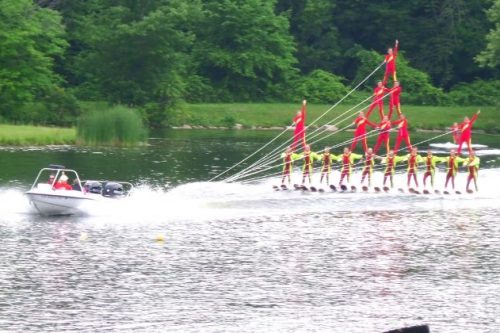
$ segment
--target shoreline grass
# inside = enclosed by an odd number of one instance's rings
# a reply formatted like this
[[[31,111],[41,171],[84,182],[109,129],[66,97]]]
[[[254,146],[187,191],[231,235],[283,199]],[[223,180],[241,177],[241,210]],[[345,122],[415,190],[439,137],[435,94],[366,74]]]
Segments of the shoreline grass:
[[[26,146],[31,145],[53,145],[76,144],[76,128],[47,127],[43,126],[21,125],[0,124],[0,145]]]
[[[270,104],[250,103],[235,103],[231,104],[184,104],[182,113],[178,112],[170,118],[169,126],[181,126],[186,125],[207,127],[232,127],[236,124],[241,124],[243,128],[262,127],[283,127],[291,124],[293,117],[301,105],[297,104],[275,103]],[[481,107],[453,107],[431,106],[421,106],[403,105],[402,110],[409,120],[410,129],[420,129],[431,130],[448,128],[455,122],[462,122],[465,115],[471,117],[479,108],[482,112],[474,125],[474,130],[482,130],[488,133],[500,133],[500,110],[493,106]],[[311,122],[331,107],[330,105],[308,105],[308,122]],[[353,107],[348,105],[340,105],[325,116],[318,124],[325,124]],[[338,119],[343,119],[351,113],[352,117],[343,122],[341,126],[347,126],[357,113],[353,110]],[[378,122],[378,111],[374,110],[370,118],[374,121]],[[385,112],[389,111],[386,106]]]
[[[300,106],[299,104],[281,103],[229,103],[225,104],[184,104],[181,111],[170,111],[168,126],[173,127],[188,125],[193,128],[233,128],[237,124],[241,124],[243,129],[255,129],[282,128],[290,124],[293,117]],[[439,130],[448,129],[452,123],[462,121],[464,116],[472,116],[479,108],[482,112],[474,125],[474,130],[489,133],[500,133],[500,110],[496,107],[451,107],[419,106],[403,105],[403,111],[409,120],[410,130]],[[65,128],[38,126],[0,124],[0,145],[14,145],[18,146],[75,144],[79,143],[77,139],[77,128]],[[308,105],[308,122],[311,122],[331,107],[329,105]],[[340,105],[322,119],[318,124],[324,124],[348,110],[352,106]],[[104,112],[112,108],[101,103],[96,105],[95,109]],[[371,119],[377,122],[378,116],[378,111],[374,110]],[[353,118],[350,118],[340,125],[346,127]],[[90,111],[93,107],[91,102],[85,105]],[[353,110],[349,113],[354,117]]]

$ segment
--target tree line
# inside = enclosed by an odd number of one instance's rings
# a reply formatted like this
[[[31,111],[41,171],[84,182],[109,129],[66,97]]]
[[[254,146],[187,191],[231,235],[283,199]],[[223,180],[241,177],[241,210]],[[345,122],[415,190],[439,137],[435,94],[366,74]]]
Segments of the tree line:
[[[419,104],[495,104],[499,105],[500,76],[500,0],[447,0],[437,1],[415,0],[369,1],[334,0],[73,0],[0,0],[0,120],[70,125],[80,113],[79,101],[100,101],[138,107],[151,126],[160,126],[168,123],[168,114],[181,102],[299,101],[306,96],[311,102],[328,103],[335,101],[380,64],[386,49],[399,39],[401,52],[398,61],[398,76],[406,93],[405,102]],[[374,84],[380,74],[368,83]]]

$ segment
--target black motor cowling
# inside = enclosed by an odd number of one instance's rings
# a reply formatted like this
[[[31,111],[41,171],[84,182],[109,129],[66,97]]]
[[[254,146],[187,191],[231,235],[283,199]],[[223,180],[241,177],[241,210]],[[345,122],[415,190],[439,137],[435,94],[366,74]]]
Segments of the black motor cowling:
[[[102,193],[102,190],[103,188],[101,183],[97,181],[87,181],[86,183],[85,181],[84,187],[85,191],[89,193],[100,194]]]
[[[102,193],[103,196],[108,197],[120,197],[124,195],[123,185],[115,182],[108,182],[104,184],[104,189]]]

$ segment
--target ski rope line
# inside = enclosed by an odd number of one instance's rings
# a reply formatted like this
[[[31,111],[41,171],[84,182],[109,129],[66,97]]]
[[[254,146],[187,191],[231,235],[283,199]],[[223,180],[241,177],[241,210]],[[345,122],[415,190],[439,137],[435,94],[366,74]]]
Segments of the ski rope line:
[[[375,73],[379,69],[384,65],[385,61],[378,65],[375,69],[357,85],[336,103],[317,118],[299,134],[300,134],[304,131],[310,126],[318,121],[337,106],[355,91]],[[265,145],[255,152],[248,156],[244,159],[223,172],[210,179],[209,181],[213,181],[242,163],[247,160],[266,147],[287,131],[287,128],[285,130]]]
[[[235,175],[229,178],[227,181],[235,181],[256,174],[261,173],[270,169],[285,164],[280,159],[280,152],[275,156],[267,162],[261,164],[261,165],[251,168],[251,166],[246,169],[241,171]],[[355,115],[355,113],[363,110],[367,108],[371,105],[383,99],[391,94],[391,92],[389,92],[363,108],[354,112],[341,120],[335,125],[338,125],[347,120]],[[334,131],[328,134],[324,137],[310,143],[308,144],[311,145],[317,143],[348,128],[352,125],[350,124],[342,128]],[[372,97],[370,96],[362,102],[351,108],[334,119],[330,123],[335,121],[340,117],[351,111],[355,108],[359,106],[366,101]],[[350,139],[343,142],[330,147],[331,148],[336,148],[340,146],[348,143],[352,143],[355,139]],[[312,138],[316,137],[327,131],[325,128],[323,131],[313,136]],[[276,162],[276,159],[278,159],[278,164],[265,168],[264,167]],[[375,134],[379,133],[377,131]],[[362,136],[363,138],[366,134]],[[315,131],[311,132],[314,133]],[[372,133],[373,131],[369,132]]]
[[[288,144],[288,141],[293,140],[293,137],[287,141],[283,142],[282,144],[275,148],[257,161],[247,167],[234,175],[225,180],[229,182],[237,180],[242,177],[241,176],[246,174],[254,169],[260,168],[268,164],[269,160],[274,160],[280,156],[282,148]],[[322,126],[329,125],[336,120],[360,105],[364,103],[368,100],[372,98],[372,96],[370,96],[364,100],[356,105],[357,106],[352,107],[329,122]],[[322,128],[317,128],[308,135],[311,135],[320,130]],[[298,149],[299,153],[302,149],[302,147]],[[312,137],[315,137],[320,134],[317,134]],[[345,119],[339,122],[343,122]],[[324,128],[323,131],[327,131]]]

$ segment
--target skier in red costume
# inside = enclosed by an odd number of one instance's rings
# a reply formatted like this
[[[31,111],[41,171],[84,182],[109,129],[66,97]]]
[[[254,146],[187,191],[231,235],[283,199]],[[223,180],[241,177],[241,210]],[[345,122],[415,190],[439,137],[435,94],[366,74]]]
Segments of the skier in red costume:
[[[375,128],[377,125],[371,122],[367,119],[362,111],[358,113],[360,114],[359,115],[354,121],[355,126],[356,124],[356,128],[354,133],[354,137],[353,141],[351,145],[351,151],[354,151],[358,141],[361,140],[364,151],[365,153],[368,149],[367,145],[366,130],[366,125],[368,125]]]
[[[383,85],[387,85],[386,84],[390,75],[392,75],[393,81],[397,81],[396,70],[396,62],[398,51],[398,49],[399,43],[397,39],[395,42],[394,48],[388,48],[386,56],[384,61],[386,65],[386,67],[383,81]]]
[[[388,118],[387,116],[384,116],[382,121],[381,122],[377,127],[380,129],[380,133],[377,140],[376,144],[374,148],[374,152],[376,155],[379,149],[382,144],[385,144],[387,154],[389,151],[389,141],[390,137],[391,123]]]
[[[390,89],[386,88],[383,84],[382,81],[378,81],[376,86],[373,91],[373,100],[366,114],[366,117],[369,118],[371,113],[372,112],[374,108],[378,106],[379,110],[380,119],[382,119],[384,115],[384,103],[383,98],[385,94],[390,92]]]
[[[469,121],[469,117],[465,117],[464,122],[462,122],[459,126],[461,133],[458,145],[459,145],[457,152],[457,154],[461,155],[462,146],[465,142],[467,144],[469,153],[470,155],[472,152],[471,141],[472,127],[477,118],[481,111],[477,111]]]
[[[391,122],[391,125],[399,127],[398,128],[398,132],[395,145],[394,148],[396,155],[398,151],[402,141],[404,140],[408,149],[411,151],[412,147],[410,140],[408,129],[408,121],[403,113],[402,115],[401,113],[400,118],[401,119]]]
[[[395,81],[393,86],[390,91],[391,91],[389,107],[389,115],[388,113],[389,120],[392,119],[393,109],[396,108],[397,113],[399,117],[401,116],[402,112],[401,113],[400,96],[402,91],[402,87],[400,86],[399,81]]]
[[[303,147],[307,146],[306,145],[306,139],[305,135],[306,127],[305,129],[306,111],[306,100],[303,100],[302,106],[300,111],[298,111],[296,116],[293,120],[294,125],[295,123],[295,128],[294,133],[293,142],[291,146],[293,152],[296,148],[298,142],[301,141]]]

